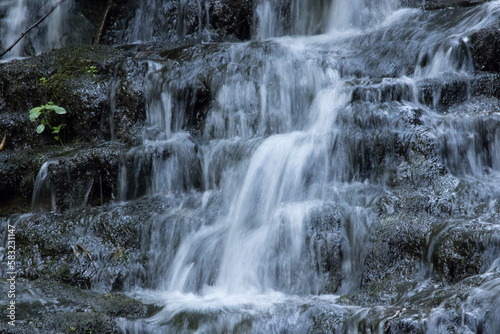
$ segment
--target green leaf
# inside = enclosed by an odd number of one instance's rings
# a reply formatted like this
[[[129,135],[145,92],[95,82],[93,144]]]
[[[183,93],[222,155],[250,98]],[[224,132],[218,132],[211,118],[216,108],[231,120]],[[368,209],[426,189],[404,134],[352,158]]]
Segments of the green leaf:
[[[54,108],[54,111],[58,114],[66,114],[66,110],[65,109],[61,107],[55,106],[57,108]]]
[[[54,139],[58,141],[60,138],[59,136],[54,136]]]
[[[40,116],[42,108],[41,107],[37,107],[30,110],[30,114],[29,117],[31,121],[34,121]]]
[[[53,110],[58,114],[66,114],[66,110],[63,108],[53,104],[49,104],[44,106],[46,110],[47,109],[49,110]]]
[[[36,132],[40,134],[41,133],[44,131],[45,127],[45,125],[41,124],[36,128]]]
[[[57,134],[61,132],[59,131],[63,128],[64,124],[59,124],[61,125],[55,126],[52,128],[52,134]]]

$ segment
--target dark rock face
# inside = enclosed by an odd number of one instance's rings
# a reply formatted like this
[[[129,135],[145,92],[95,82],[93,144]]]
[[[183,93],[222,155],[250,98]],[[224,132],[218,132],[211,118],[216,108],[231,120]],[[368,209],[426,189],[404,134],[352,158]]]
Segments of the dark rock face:
[[[236,0],[226,0],[224,1],[214,1],[214,4],[210,8],[210,19],[211,25],[218,35],[225,36],[233,36],[241,40],[250,40],[253,21],[252,19],[253,15],[253,0],[247,0],[240,1]]]
[[[484,73],[479,72],[475,76],[474,80],[472,84],[472,90],[474,91],[474,95],[492,96],[493,97],[500,98],[500,74],[496,73],[488,73],[482,72]]]
[[[35,185],[36,196],[42,195],[39,192],[47,191],[46,195],[39,198],[51,198],[56,202],[50,203],[33,203],[34,207],[32,209],[36,211],[51,211],[56,210],[61,211],[86,207],[87,205],[96,206],[109,202],[113,198],[117,192],[118,186],[117,184],[120,155],[124,153],[124,149],[116,146],[114,147],[101,147],[86,149],[80,149],[73,152],[69,152],[64,156],[57,159],[57,163],[49,164],[47,168],[47,176],[43,181],[39,180],[40,183]]]
[[[135,42],[139,39],[143,42],[169,42],[186,40],[180,43],[190,44],[198,40],[211,40],[230,39],[245,40],[250,38],[253,16],[253,1],[249,0],[239,1],[232,0],[214,1],[215,0],[205,1],[200,5],[195,2],[166,1],[160,6],[153,6],[152,4],[135,0],[116,1],[111,11],[104,33],[103,42],[109,44],[126,44]],[[146,21],[154,21],[155,25],[145,25]]]
[[[11,147],[17,147],[20,143],[34,147],[53,143],[53,137],[43,132],[41,136],[32,131],[36,127],[36,123],[29,123],[28,112],[31,108],[51,102],[67,109],[67,114],[57,119],[66,124],[61,133],[62,140],[66,143],[76,139],[86,142],[98,142],[112,137],[111,123],[116,123],[113,127],[120,130],[113,134],[116,139],[124,140],[129,136],[131,129],[130,125],[124,117],[130,118],[130,122],[143,121],[145,116],[144,101],[137,81],[133,83],[130,78],[141,81],[140,74],[145,75],[144,69],[133,69],[134,62],[118,65],[125,55],[109,47],[99,46],[84,46],[56,51],[52,53],[20,61],[15,61],[0,65],[1,76],[5,78],[0,85],[0,99],[4,102],[0,111],[6,118],[2,117],[2,125],[8,136]],[[114,77],[114,70],[121,70],[115,66],[126,66],[130,77]],[[118,95],[118,101],[111,113],[108,101],[109,94]],[[113,80],[120,80],[119,90],[110,85]],[[21,124],[9,121],[9,116],[22,120]],[[96,73],[90,74],[91,68]],[[71,117],[71,122],[66,121]]]
[[[481,71],[500,72],[500,31],[497,29],[488,29],[479,31],[470,36],[470,45],[474,62],[477,69]]]
[[[0,191],[3,201],[8,202],[19,196],[24,196],[27,203],[30,199],[36,176],[35,169],[39,169],[42,163],[55,154],[70,156],[73,148],[99,144],[107,140],[114,140],[117,144],[126,146],[136,143],[140,135],[140,126],[145,120],[145,104],[142,81],[147,71],[145,66],[131,59],[123,63],[125,54],[109,47],[99,46],[88,46],[60,50],[37,57],[0,64],[0,75],[5,79],[0,82],[0,100],[4,102],[0,106],[0,128],[7,138],[7,143],[0,162],[0,172],[3,176],[0,185]],[[104,148],[89,151],[85,154],[62,159],[68,163],[57,165],[61,172],[50,175],[60,175],[52,181],[62,186],[59,206],[62,210],[73,207],[71,196],[62,196],[69,194],[71,188],[83,191],[91,184],[90,202],[99,203],[106,198],[108,200],[116,194],[116,182],[120,149],[113,148],[108,150]],[[41,134],[36,134],[35,129],[39,122],[29,122],[29,109],[52,102],[66,109],[67,115],[49,115],[53,125],[64,124],[60,134],[61,141],[65,146],[58,143],[48,129]],[[90,176],[81,178],[82,183],[75,188],[70,175]]]
[[[422,8],[428,10],[434,10],[446,8],[451,7],[464,7],[477,5],[486,2],[486,0],[402,0],[402,5],[410,7],[417,7]]]

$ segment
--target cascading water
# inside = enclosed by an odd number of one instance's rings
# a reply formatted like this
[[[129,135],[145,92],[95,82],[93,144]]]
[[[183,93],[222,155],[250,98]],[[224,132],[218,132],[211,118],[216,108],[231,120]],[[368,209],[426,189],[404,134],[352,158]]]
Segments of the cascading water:
[[[5,33],[1,44],[2,48],[7,48],[17,37],[20,31],[21,31],[25,28],[27,17],[27,7],[24,0],[20,0],[13,6],[8,10],[6,18],[2,21],[2,29]],[[12,51],[12,56],[16,57],[22,54],[22,44],[16,46]]]
[[[46,161],[42,166],[37,176],[36,182],[33,193],[32,204],[32,211],[36,212],[43,211],[54,211],[56,208],[54,188],[50,181],[49,174],[49,168],[50,166],[58,163],[58,161]]]
[[[256,7],[258,39],[288,34],[329,33],[314,37],[283,38],[262,44],[252,43],[222,46],[212,50],[213,60],[200,59],[195,52],[185,56],[189,65],[182,66],[183,79],[177,79],[178,64],[167,64],[154,72],[148,113],[150,122],[159,128],[148,142],[171,141],[201,141],[201,146],[191,144],[180,150],[186,157],[195,153],[201,162],[202,186],[190,177],[180,178],[204,192],[197,207],[188,209],[182,206],[151,220],[156,229],[167,224],[171,229],[165,239],[157,240],[149,251],[157,254],[167,243],[169,256],[150,265],[155,271],[148,274],[152,290],[136,290],[135,296],[165,305],[164,310],[145,323],[123,321],[122,328],[132,332],[176,331],[219,332],[225,331],[276,332],[297,328],[297,332],[308,331],[314,326],[308,314],[295,311],[303,305],[316,304],[315,313],[329,312],[352,318],[344,326],[330,327],[356,333],[372,311],[346,307],[338,309],[325,297],[313,297],[333,289],[342,294],[356,291],[362,282],[363,266],[370,247],[375,204],[386,194],[387,173],[380,174],[374,153],[378,149],[365,141],[384,142],[382,132],[404,135],[407,113],[415,113],[416,108],[424,109],[424,128],[446,146],[470,151],[468,168],[454,168],[459,153],[443,146],[443,159],[454,173],[482,174],[487,158],[474,155],[478,144],[450,130],[454,127],[443,118],[444,130],[432,128],[439,116],[420,104],[422,92],[417,87],[420,81],[449,73],[456,81],[466,77],[473,68],[465,36],[475,29],[489,25],[498,12],[498,3],[464,14],[465,24],[458,19],[442,30],[413,29],[411,25],[422,20],[440,21],[439,13],[423,14],[415,10],[398,10],[395,1],[345,3],[341,1],[321,2],[317,7],[293,1],[284,7],[281,2],[259,1]],[[374,106],[353,103],[352,77],[375,73],[395,73],[376,54],[400,53],[399,57],[408,59],[417,52],[417,65],[412,78],[404,77],[409,66],[400,63],[397,72],[401,78],[387,84],[397,86],[408,103],[377,104],[383,97],[374,95]],[[213,96],[201,138],[187,138],[181,129],[188,122],[183,114],[187,108],[185,97],[175,95],[186,86],[195,94],[201,76]],[[338,212],[338,225],[328,237],[311,228],[324,209]],[[162,183],[180,170],[191,169],[178,162],[151,174],[155,191],[173,191]],[[325,253],[340,262],[332,265],[338,272],[321,270]],[[397,38],[410,40],[399,50],[386,45]],[[492,141],[490,165],[496,168],[496,141]],[[378,118],[378,130],[372,133],[371,117]],[[387,168],[396,168],[389,155],[384,162]],[[337,237],[339,249],[327,244]],[[434,105],[438,105],[440,96],[433,94]],[[386,314],[379,321],[385,324],[390,316]],[[364,66],[356,59],[370,59]],[[217,74],[211,73],[207,67],[217,69]]]
[[[352,1],[344,0],[321,0],[317,1],[313,4],[297,0],[288,1],[270,0],[258,0],[255,8],[256,38],[263,39],[286,35],[308,35],[324,33],[330,31],[339,31],[351,29],[360,29],[373,27],[376,23],[380,23],[389,14],[398,7],[398,1],[393,0],[391,1],[386,0],[377,2],[366,0],[356,0]]]
[[[123,291],[132,297],[162,306],[162,310],[150,318],[138,320],[119,319],[119,328],[125,333],[247,333],[316,332],[370,333],[403,332],[418,328],[430,333],[444,332],[451,323],[463,332],[498,332],[500,318],[494,310],[499,304],[499,259],[498,209],[500,158],[500,124],[498,100],[472,96],[470,82],[474,68],[469,47],[469,36],[477,30],[494,26],[500,17],[499,0],[474,7],[436,11],[402,8],[396,0],[339,0],[297,1],[259,0],[254,3],[253,42],[204,44],[166,52],[150,52],[147,63],[146,106],[147,118],[141,142],[120,157],[116,212],[138,199],[158,198],[165,203],[162,212],[150,212],[141,227],[140,254],[123,272]],[[186,34],[186,10],[190,5],[198,8],[198,33],[208,33],[210,1],[147,1],[136,3],[128,30],[118,39],[120,43],[153,42],[162,38],[151,26],[144,27],[145,18],[175,11],[179,21],[173,24],[160,17],[160,29],[174,30],[178,39]],[[463,281],[447,290],[433,281],[438,270],[451,272],[460,281],[459,264],[441,262],[448,240],[464,226],[473,226],[471,234],[490,246],[485,254],[466,298],[461,295]],[[40,170],[33,199],[33,210],[55,210],[55,204],[38,200],[52,185],[47,184],[48,162]],[[398,246],[417,243],[416,266],[397,267]],[[382,299],[371,299],[386,277],[392,279]],[[443,105],[450,84],[459,92],[445,109]],[[375,256],[391,251],[395,255],[384,264],[374,260]],[[115,100],[120,82],[117,78],[110,88],[109,99]],[[384,230],[393,227],[404,236],[394,241]],[[19,19],[25,8],[22,1],[10,11]],[[375,266],[391,268],[377,277]],[[450,303],[460,304],[461,319],[457,320],[458,308],[449,308]],[[370,289],[370,283],[376,287],[359,297],[360,288]],[[116,101],[109,103],[113,120]],[[482,314],[484,302],[493,310]],[[412,233],[426,237],[411,239]],[[434,175],[442,177],[436,186]]]
[[[68,46],[85,43],[90,43],[95,30],[94,24],[89,23],[88,19],[82,15],[77,14],[74,9],[77,3],[73,0],[68,0],[60,4],[58,0],[41,1],[35,0],[19,0],[6,7],[5,16],[0,16],[0,28],[4,34],[0,40],[0,46],[3,52],[30,27],[33,25],[53,8],[56,8],[49,16],[34,29],[24,36],[14,48],[3,57],[5,59],[34,55],[60,48],[64,46]]]

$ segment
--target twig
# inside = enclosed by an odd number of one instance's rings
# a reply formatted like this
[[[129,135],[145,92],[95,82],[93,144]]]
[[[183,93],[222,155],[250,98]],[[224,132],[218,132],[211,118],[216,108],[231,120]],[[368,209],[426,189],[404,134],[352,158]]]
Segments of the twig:
[[[5,134],[2,141],[0,145],[0,151],[2,151],[4,149],[6,144],[7,134]]]
[[[403,312],[407,309],[405,308],[401,308],[403,309],[398,310],[394,315],[386,319],[384,322],[385,323],[384,326],[386,330],[389,328],[390,322],[396,318]]]
[[[81,248],[88,256],[92,263],[95,269],[95,270],[97,274],[97,268],[94,261],[93,260],[90,254],[82,245],[78,244],[76,245]]]
[[[108,0],[106,7],[104,12],[94,39],[94,44],[99,44],[102,36],[107,19],[109,13],[111,8],[113,5],[113,0]]]
[[[72,250],[73,250],[74,254],[78,260],[81,265],[81,263],[80,257],[77,250],[74,246],[73,246],[71,246]]]
[[[18,44],[21,39],[29,32],[34,28],[36,27],[42,22],[60,5],[67,0],[60,0],[57,4],[48,11],[43,17],[30,27],[21,34],[4,52],[0,54],[0,57],[4,56],[6,53],[11,51],[14,46]]]

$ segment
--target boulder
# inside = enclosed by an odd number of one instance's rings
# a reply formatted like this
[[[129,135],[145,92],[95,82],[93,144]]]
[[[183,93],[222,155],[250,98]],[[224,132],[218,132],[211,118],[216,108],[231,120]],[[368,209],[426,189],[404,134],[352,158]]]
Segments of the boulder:
[[[470,47],[474,63],[477,70],[481,71],[500,72],[500,31],[495,28],[490,29],[484,29],[475,33],[470,36]]]

